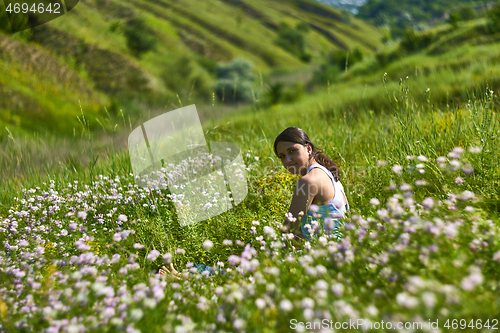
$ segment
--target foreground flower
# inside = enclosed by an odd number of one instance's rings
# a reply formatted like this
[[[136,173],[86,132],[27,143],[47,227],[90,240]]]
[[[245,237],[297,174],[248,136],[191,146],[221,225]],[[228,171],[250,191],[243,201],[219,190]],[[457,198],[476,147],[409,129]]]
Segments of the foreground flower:
[[[214,245],[212,241],[208,240],[205,240],[203,244],[203,248],[206,250],[210,250],[213,246]]]
[[[151,261],[157,260],[156,259],[160,254],[161,253],[157,250],[153,250],[148,254],[147,259]]]

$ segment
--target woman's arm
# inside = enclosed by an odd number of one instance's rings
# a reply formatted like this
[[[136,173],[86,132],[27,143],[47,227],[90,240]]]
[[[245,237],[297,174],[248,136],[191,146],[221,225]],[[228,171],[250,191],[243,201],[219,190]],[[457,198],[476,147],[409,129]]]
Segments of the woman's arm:
[[[299,212],[303,212],[303,214],[306,214],[316,194],[317,190],[317,186],[310,182],[309,178],[304,177],[298,180],[291,202],[287,218],[285,218],[284,226],[298,238],[304,238],[300,226],[303,215],[299,216]]]

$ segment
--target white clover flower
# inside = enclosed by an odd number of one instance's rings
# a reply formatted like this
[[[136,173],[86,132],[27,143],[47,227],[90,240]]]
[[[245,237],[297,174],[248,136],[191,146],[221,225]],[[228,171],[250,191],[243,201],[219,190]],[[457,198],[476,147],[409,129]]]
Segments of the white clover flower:
[[[136,308],[136,309],[131,310],[130,315],[132,319],[132,320],[136,321],[140,320],[143,316],[143,312],[140,308]]]
[[[433,292],[424,292],[422,295],[422,300],[426,307],[429,308],[433,308],[436,303],[436,298]]]
[[[292,302],[286,299],[285,299],[280,302],[280,307],[282,310],[287,312],[293,309],[293,305]]]
[[[268,226],[264,226],[263,230],[265,234],[271,236],[275,234],[275,233],[274,229]]]
[[[318,280],[315,285],[318,290],[327,290],[328,288],[328,283],[326,281],[322,280]]]
[[[255,301],[256,306],[260,309],[263,309],[265,307],[266,303],[266,301],[265,300],[261,298],[257,298]]]
[[[421,162],[426,162],[428,161],[427,157],[426,157],[422,155],[421,155],[417,157],[417,160]]]
[[[338,297],[342,295],[344,291],[344,287],[341,283],[337,283],[331,286],[331,288],[332,292]]]
[[[372,198],[369,203],[374,206],[378,206],[380,203],[380,201],[376,198]]]
[[[428,197],[423,200],[422,205],[427,209],[431,209],[434,205],[434,200],[432,198]]]
[[[397,303],[404,307],[409,309],[413,308],[418,305],[418,299],[412,296],[411,296],[405,292],[401,292],[403,293],[399,293],[396,298]]]
[[[480,147],[470,147],[469,150],[470,153],[480,153],[482,150],[482,148]]]
[[[445,158],[446,157],[440,156],[435,160],[439,163],[446,163],[447,159]]]
[[[210,250],[214,245],[212,241],[210,240],[205,240],[203,244],[203,248],[206,250]]]
[[[377,308],[373,305],[371,305],[366,308],[366,313],[371,316],[373,317],[377,316],[379,312]]]
[[[400,165],[395,165],[392,167],[392,171],[397,174],[400,175],[402,174],[403,167]]]
[[[121,238],[121,233],[116,233],[113,235],[113,239],[116,243],[117,242],[121,241],[122,237]]]
[[[156,259],[160,254],[161,253],[157,250],[153,250],[147,255],[147,259],[151,261],[157,260]]]
[[[118,221],[122,222],[126,222],[128,220],[126,215],[122,214],[120,214],[117,219]]]

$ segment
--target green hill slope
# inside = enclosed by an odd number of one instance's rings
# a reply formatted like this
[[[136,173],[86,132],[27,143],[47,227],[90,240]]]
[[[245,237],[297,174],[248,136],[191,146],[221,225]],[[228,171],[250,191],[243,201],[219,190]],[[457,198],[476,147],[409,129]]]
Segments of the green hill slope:
[[[321,61],[323,55],[333,50],[359,48],[369,54],[378,48],[381,37],[377,29],[327,6],[305,0],[267,1],[230,0],[201,2],[192,0],[176,1],[145,1],[85,0],[64,16],[48,23],[14,35],[0,31],[0,66],[2,73],[0,80],[0,137],[5,137],[9,133],[27,133],[48,131],[64,136],[73,134],[74,128],[81,126],[77,117],[86,114],[86,124],[91,130],[107,126],[104,120],[106,110],[117,115],[122,107],[133,118],[146,108],[162,108],[173,103],[213,102],[214,67],[221,63],[226,63],[236,58],[247,59],[263,77],[272,72],[308,68]],[[275,43],[285,25],[292,28],[299,24],[305,27],[305,49],[306,55],[302,58]],[[150,50],[138,44],[152,39],[154,46]],[[139,53],[130,47],[134,43],[147,51]],[[137,37],[127,38],[127,32]]]

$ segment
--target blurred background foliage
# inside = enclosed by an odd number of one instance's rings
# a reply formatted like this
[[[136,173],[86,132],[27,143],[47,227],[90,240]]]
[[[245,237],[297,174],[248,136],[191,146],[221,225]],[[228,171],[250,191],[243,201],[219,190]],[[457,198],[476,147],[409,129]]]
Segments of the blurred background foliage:
[[[498,42],[500,38],[500,4],[466,1],[451,2],[401,1],[384,0],[367,2],[356,15],[310,0],[227,0],[214,2],[180,1],[154,1],[83,0],[65,16],[43,25],[13,34],[4,7],[0,8],[0,166],[3,188],[18,188],[33,175],[46,175],[56,169],[71,172],[92,168],[113,151],[125,149],[128,133],[144,121],[170,110],[196,103],[202,123],[207,127],[226,117],[246,119],[262,112],[278,116],[288,106],[300,109],[304,114],[316,108],[326,115],[330,106],[341,112],[370,112],[381,114],[392,111],[394,102],[388,99],[388,90],[409,75],[418,102],[449,107],[465,103],[488,87],[494,89],[498,83]],[[425,15],[419,11],[431,8]],[[382,76],[389,83],[384,87]]]

